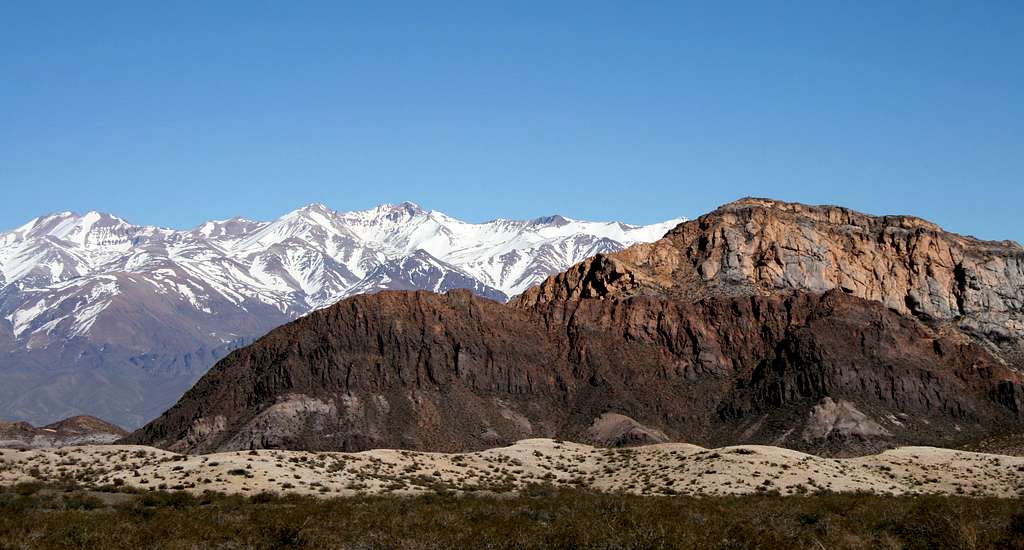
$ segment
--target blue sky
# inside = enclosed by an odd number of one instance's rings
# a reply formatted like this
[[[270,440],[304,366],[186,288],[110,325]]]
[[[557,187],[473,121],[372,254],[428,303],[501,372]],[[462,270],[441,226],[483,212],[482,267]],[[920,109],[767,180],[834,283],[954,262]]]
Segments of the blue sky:
[[[0,227],[10,228],[49,210],[112,211],[134,222],[180,227],[238,214],[265,220],[315,200],[343,210],[408,199],[471,220],[551,214],[644,223],[682,215],[695,216],[740,196],[758,195],[815,203],[838,203],[874,213],[914,213],[954,230],[989,238],[1024,239],[1020,211],[1024,196],[1024,5],[1019,2],[788,2],[588,2],[6,2],[0,5]]]

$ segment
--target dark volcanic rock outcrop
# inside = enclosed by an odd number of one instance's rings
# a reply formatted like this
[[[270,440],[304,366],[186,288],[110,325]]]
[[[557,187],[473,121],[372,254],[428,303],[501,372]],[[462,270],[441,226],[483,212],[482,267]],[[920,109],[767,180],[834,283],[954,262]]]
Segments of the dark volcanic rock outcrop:
[[[445,451],[483,448],[527,437],[557,437],[609,445],[678,440],[703,444],[764,443],[843,455],[904,443],[953,445],[1019,426],[1024,405],[1019,359],[1023,250],[1011,243],[989,243],[951,234],[914,217],[872,217],[836,207],[812,207],[747,198],[678,227],[659,242],[588,260],[504,305],[458,291],[445,294],[390,292],[353,298],[293,322],[221,361],[168,412],[127,439],[192,452],[261,447],[356,450],[382,446]]]
[[[279,328],[253,345],[230,354],[161,417],[134,434],[129,441],[149,442],[174,449],[196,451],[257,447],[277,447],[356,450],[382,446],[448,450],[484,446],[513,436],[554,433],[572,373],[553,339],[543,327],[500,303],[474,297],[466,290],[445,294],[385,291],[377,294],[357,296]]]
[[[460,292],[445,294],[389,292],[352,299],[292,323],[222,361],[174,407],[128,440],[193,452],[260,447],[358,450],[380,446],[451,451],[482,448],[527,437],[555,437],[599,443],[650,442],[646,433],[711,445],[741,442],[769,443],[820,451],[865,450],[898,442],[952,444],[1016,422],[1020,395],[1000,400],[1000,387],[1019,387],[1020,378],[971,340],[942,336],[923,324],[877,304],[838,292],[712,299],[690,304],[646,297],[581,302],[563,324]],[[828,398],[846,403],[845,414],[864,414],[886,426],[884,433],[842,432],[842,420],[822,430],[819,409]],[[610,437],[593,428],[607,412],[625,417],[629,426]]]

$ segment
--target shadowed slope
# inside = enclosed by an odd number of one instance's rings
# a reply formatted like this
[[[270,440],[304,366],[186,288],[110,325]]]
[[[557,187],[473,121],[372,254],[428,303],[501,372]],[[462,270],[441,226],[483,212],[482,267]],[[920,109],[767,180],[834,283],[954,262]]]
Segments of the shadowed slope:
[[[483,448],[527,437],[554,437],[602,443],[659,441],[658,436],[704,444],[769,443],[826,452],[851,453],[897,443],[952,444],[1014,422],[1020,404],[1019,377],[971,341],[940,336],[923,324],[873,303],[839,293],[711,299],[692,304],[642,297],[619,301],[583,301],[566,318],[519,311],[459,291],[444,295],[392,292],[353,298],[276,330],[252,346],[232,353],[212,370],[169,411],[127,440],[191,452],[268,447],[353,450],[388,447],[451,451]],[[608,442],[593,429],[603,414],[618,413],[639,424]]]

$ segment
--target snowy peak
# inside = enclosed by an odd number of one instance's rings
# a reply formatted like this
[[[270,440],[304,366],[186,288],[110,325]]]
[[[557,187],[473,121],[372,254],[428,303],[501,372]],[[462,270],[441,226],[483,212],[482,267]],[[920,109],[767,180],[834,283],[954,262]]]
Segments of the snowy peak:
[[[126,425],[136,425],[171,404],[181,393],[160,393],[165,387],[185,388],[233,346],[247,341],[287,321],[356,294],[386,290],[425,290],[440,292],[463,288],[501,302],[594,254],[617,251],[635,243],[656,240],[682,220],[674,220],[649,226],[633,226],[617,222],[589,222],[556,215],[527,220],[496,220],[474,224],[407,202],[342,213],[315,202],[268,222],[239,217],[210,221],[182,231],[132,224],[112,214],[61,212],[42,216],[0,235],[0,357],[32,374],[0,387],[0,416],[16,414],[35,419],[55,411],[81,413],[54,396],[73,398],[76,386],[46,369],[70,369],[75,377],[97,372],[76,367],[105,365],[104,377],[83,384],[103,396],[105,409],[84,412],[102,413]],[[179,386],[138,382],[164,368]]]
[[[311,203],[311,204],[295,210],[282,217],[281,220],[300,220],[313,225],[325,227],[330,227],[334,225],[338,216],[337,212],[320,203]]]
[[[424,250],[420,249],[407,256],[387,261],[377,266],[361,281],[347,292],[348,296],[367,293],[372,293],[384,290],[427,290],[438,293],[443,293],[456,289],[468,289],[477,295],[502,302],[507,301],[509,297],[501,291],[482,283],[466,272],[433,256]]]
[[[0,236],[0,289],[15,288],[0,314],[11,323],[17,340],[45,333],[45,342],[58,342],[64,337],[87,336],[101,314],[127,287],[157,294],[161,301],[187,305],[200,316],[221,317],[211,304],[248,311],[266,307],[292,318],[358,293],[389,289],[423,289],[441,292],[464,287],[490,298],[503,300],[596,253],[618,251],[634,243],[655,240],[681,220],[646,226],[633,226],[617,222],[588,222],[555,215],[528,220],[497,220],[481,223],[468,223],[436,211],[428,211],[409,201],[350,212],[338,212],[321,203],[308,204],[268,223],[239,217],[207,222],[187,232],[131,224],[115,215],[93,211],[83,214],[60,212],[40,217]],[[141,304],[147,296],[131,296]],[[114,284],[129,279],[132,284]]]
[[[417,204],[409,201],[405,201],[397,204],[382,204],[372,210],[376,217],[382,217],[394,222],[414,218],[429,214]]]
[[[31,243],[36,241],[45,240],[65,246],[83,249],[110,249],[115,248],[126,249],[144,240],[154,238],[164,239],[178,232],[172,230],[155,227],[134,225],[115,215],[91,210],[82,215],[68,211],[36,218],[24,225],[9,232],[0,234],[0,246],[7,247],[22,243]]]
[[[9,233],[19,240],[48,237],[69,241],[81,245],[89,241],[88,237],[94,227],[101,232],[105,229],[130,227],[128,223],[113,215],[92,211],[82,215],[68,211],[46,215],[36,218]]]
[[[559,227],[571,224],[575,220],[571,220],[560,215],[553,215],[551,216],[539,217],[531,221],[531,225],[538,226],[552,226]]]
[[[80,217],[73,212],[65,211],[64,212],[54,213],[38,217],[4,235],[19,239],[44,236],[50,234],[59,228],[73,222]]]
[[[338,212],[321,203],[312,203],[266,223],[239,217],[207,222],[188,232],[133,225],[114,215],[92,211],[81,215],[66,211],[39,217],[8,233],[0,234],[0,280],[6,285],[20,280],[26,288],[34,289],[84,276],[96,276],[114,271],[137,272],[170,267],[207,281],[234,304],[249,299],[273,304],[277,309],[295,311],[323,305],[350,294],[360,280],[380,265],[423,252],[483,284],[509,296],[594,253],[618,250],[634,243],[655,240],[682,219],[649,226],[633,226],[618,222],[588,222],[555,215],[523,221],[502,219],[481,223],[468,223],[436,211],[428,211],[413,202],[383,204],[367,210]],[[298,295],[304,303],[284,306],[280,302],[281,293]]]
[[[209,221],[202,224],[191,233],[193,237],[199,239],[213,239],[215,240],[237,238],[245,235],[265,225],[264,223],[255,221],[241,217],[228,218],[230,219]]]

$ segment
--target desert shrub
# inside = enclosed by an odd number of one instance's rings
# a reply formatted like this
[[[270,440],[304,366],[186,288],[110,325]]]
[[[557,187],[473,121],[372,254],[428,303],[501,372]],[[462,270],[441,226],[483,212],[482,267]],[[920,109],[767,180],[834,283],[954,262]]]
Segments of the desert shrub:
[[[24,496],[29,496],[37,493],[43,487],[43,483],[39,482],[25,482],[14,485],[11,489],[16,494]]]
[[[540,484],[500,496],[433,492],[419,497],[362,496],[346,498],[317,498],[292,494],[258,493],[250,497],[208,491],[198,495],[182,492],[92,493],[73,486],[43,485],[32,488],[0,488],[0,548],[136,548],[156,547],[195,548],[218,547],[253,548],[553,548],[953,548],[1024,548],[1024,513],[1019,500],[963,497],[894,497],[864,494],[782,496],[775,494],[722,497],[650,497],[602,493]]]
[[[65,509],[72,510],[93,510],[104,506],[103,501],[99,498],[92,495],[81,493],[74,493],[69,495],[64,495],[63,502]]]
[[[522,495],[533,498],[548,498],[554,495],[558,490],[552,485],[548,483],[532,483],[525,486],[522,490]]]
[[[175,491],[171,492],[161,491],[143,493],[139,501],[143,506],[181,509],[197,505],[197,498],[188,492],[182,491]]]
[[[278,495],[274,493],[267,491],[263,491],[251,497],[253,502],[259,504],[265,504],[274,502],[278,500]]]

